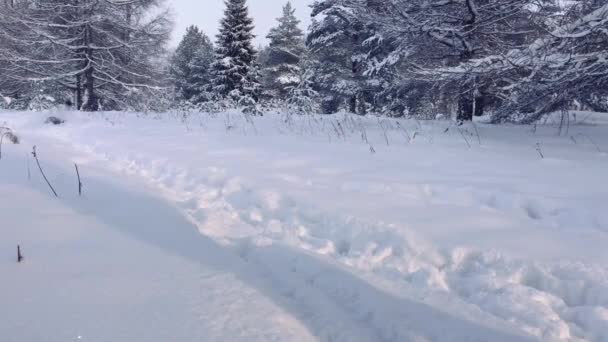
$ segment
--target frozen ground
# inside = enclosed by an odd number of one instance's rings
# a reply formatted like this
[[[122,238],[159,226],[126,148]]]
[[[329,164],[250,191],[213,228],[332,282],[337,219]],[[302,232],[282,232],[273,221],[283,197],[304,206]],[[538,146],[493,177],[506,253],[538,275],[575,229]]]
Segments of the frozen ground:
[[[44,125],[45,114],[0,113],[0,126],[10,126],[22,139],[20,146],[3,144],[0,165],[0,335],[4,341],[307,341],[608,341],[608,153],[608,123],[600,116],[583,113],[560,136],[551,122],[536,127],[454,126],[448,121],[429,122],[336,116],[331,117],[272,115],[250,121],[237,114],[179,116],[174,114],[151,116],[117,113],[92,114],[60,113],[68,122],[61,126]],[[60,198],[53,198],[29,153],[33,144]],[[78,198],[73,163],[78,163],[84,178],[84,197]],[[24,246],[25,263],[14,262],[16,244]]]

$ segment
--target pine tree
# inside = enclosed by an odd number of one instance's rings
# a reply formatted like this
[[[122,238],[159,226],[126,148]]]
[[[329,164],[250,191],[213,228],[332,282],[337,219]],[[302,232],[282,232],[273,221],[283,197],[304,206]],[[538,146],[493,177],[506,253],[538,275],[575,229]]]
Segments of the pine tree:
[[[176,91],[177,99],[181,101],[188,101],[192,103],[197,103],[204,102],[209,99],[209,95],[211,78],[211,68],[214,58],[214,54],[213,45],[210,39],[196,26],[190,26],[172,57],[170,71],[173,78],[174,86]]]
[[[301,62],[300,73],[298,76],[299,82],[287,88],[287,104],[289,109],[295,113],[306,114],[319,113],[320,108],[319,105],[319,93],[315,90],[314,77],[313,61],[305,57]]]
[[[334,0],[322,0],[315,2],[312,6],[312,16],[320,19],[313,21],[307,40],[307,44],[315,61],[313,64],[315,83],[318,88],[322,98],[322,111],[326,113],[334,113],[341,109],[345,109],[352,113],[366,114],[370,98],[372,82],[363,74],[365,70],[362,63],[362,56],[366,56],[367,47],[362,44],[374,34],[355,17],[357,11],[352,11],[341,2]],[[356,4],[366,0],[354,0]]]
[[[301,71],[300,63],[305,52],[304,35],[302,31],[298,26],[300,22],[295,15],[295,10],[292,6],[290,1],[283,8],[283,13],[282,17],[278,18],[278,26],[272,28],[267,37],[270,41],[268,52],[265,62],[263,73],[264,86],[267,93],[272,97],[283,96],[287,93],[289,88],[293,87],[299,84]]]
[[[319,21],[313,24],[307,43],[319,58],[321,71],[317,72],[325,88],[326,98],[349,98],[351,112],[363,104],[377,107],[388,99],[388,107],[404,112],[419,106],[418,99],[428,96],[429,92],[440,92],[451,100],[458,109],[458,120],[472,120],[473,115],[481,115],[488,104],[499,101],[491,92],[497,79],[488,79],[476,72],[461,73],[456,81],[454,76],[460,66],[472,60],[486,57],[492,54],[503,54],[530,41],[535,33],[543,31],[538,26],[538,18],[544,14],[543,4],[552,0],[472,0],[460,1],[425,0],[317,0],[313,5],[313,16],[319,17]],[[381,88],[384,94],[369,98]],[[352,67],[352,75],[346,73],[349,62]],[[445,70],[450,67],[453,75],[446,75]]]
[[[494,122],[511,121],[528,124],[535,122],[547,113],[569,109],[576,103],[596,111],[608,112],[608,62],[605,57],[608,46],[606,35],[608,31],[608,3],[604,0],[594,2],[581,2],[571,9],[567,21],[558,23],[551,32],[522,49],[511,51],[508,55],[494,56],[483,61],[484,72],[494,77],[511,80],[503,86],[506,101],[493,115]],[[576,15],[572,15],[575,11],[579,11]]]
[[[213,92],[220,98],[233,100],[242,103],[255,103],[257,99],[256,91],[259,87],[255,68],[256,52],[251,42],[255,36],[252,32],[254,27],[253,21],[249,16],[246,0],[225,0],[226,8],[217,39],[216,48],[216,60],[212,66],[213,78]]]

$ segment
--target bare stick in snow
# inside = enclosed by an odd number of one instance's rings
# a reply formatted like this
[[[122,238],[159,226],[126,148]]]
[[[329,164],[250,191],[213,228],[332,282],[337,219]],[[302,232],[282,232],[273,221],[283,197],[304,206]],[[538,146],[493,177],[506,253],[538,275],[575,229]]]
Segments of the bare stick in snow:
[[[82,190],[83,184],[82,184],[79,172],[78,166],[76,163],[74,164],[77,176],[78,182],[78,192],[79,196],[82,196]]]
[[[31,180],[30,162],[29,155],[26,154],[27,173],[27,177],[28,181]]]
[[[379,118],[378,123],[379,125],[382,130],[384,138],[388,147],[390,145],[387,130],[388,129],[384,126],[383,121],[382,122]]]
[[[361,135],[362,139],[364,142],[369,144],[368,137],[367,139],[367,134],[365,129],[362,125],[361,130],[362,128]]]
[[[404,127],[398,122],[397,121],[397,126],[403,131],[407,139],[407,142],[410,143],[412,142],[412,138],[407,129]]]
[[[602,152],[601,148],[599,146],[592,138],[587,135],[583,133],[579,133],[578,136],[581,136],[587,139],[590,143],[594,145],[598,152]]]
[[[21,253],[21,249],[19,244],[17,247],[17,262],[20,263],[22,262],[24,258],[23,257]]]
[[[52,191],[55,196],[55,197],[59,197],[57,193],[50,183],[43,171],[37,157],[36,147],[34,144],[32,154],[35,159],[39,169],[44,179],[49,187]]]
[[[334,122],[332,121],[331,123],[338,138],[342,137],[341,136],[341,134],[339,130],[338,129],[338,128]]]
[[[540,143],[536,143],[536,149],[539,154],[541,157],[541,159],[544,159],[544,155],[542,151],[541,145]]]
[[[346,135],[344,130],[341,124],[339,123],[341,122],[337,122],[337,125],[340,130],[340,132],[344,140],[346,140]]]
[[[475,130],[479,145],[481,146],[482,144],[479,132],[477,125],[473,122],[472,123],[472,124]]]
[[[463,131],[460,127],[457,127],[459,132],[466,143],[469,149],[471,148],[471,146]]]

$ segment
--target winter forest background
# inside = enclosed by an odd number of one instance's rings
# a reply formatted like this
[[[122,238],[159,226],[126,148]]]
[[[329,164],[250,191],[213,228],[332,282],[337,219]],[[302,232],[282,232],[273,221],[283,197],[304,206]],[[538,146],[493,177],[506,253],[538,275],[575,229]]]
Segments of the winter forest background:
[[[344,111],[353,113],[428,118],[449,115],[463,121],[487,114],[493,122],[531,123],[549,112],[583,109],[604,112],[608,111],[608,0],[319,0],[312,4],[313,23],[306,29],[301,26],[290,3],[283,4],[283,14],[268,34],[269,46],[254,47],[252,30],[256,24],[249,15],[246,0],[228,0],[218,35],[213,39],[194,26],[190,27],[175,51],[168,48],[172,25],[168,2],[159,0],[1,0],[0,5],[0,108],[34,110],[66,105],[78,110],[165,111],[169,110],[218,111],[235,108],[256,116],[272,110],[286,110],[296,113],[333,113]]]

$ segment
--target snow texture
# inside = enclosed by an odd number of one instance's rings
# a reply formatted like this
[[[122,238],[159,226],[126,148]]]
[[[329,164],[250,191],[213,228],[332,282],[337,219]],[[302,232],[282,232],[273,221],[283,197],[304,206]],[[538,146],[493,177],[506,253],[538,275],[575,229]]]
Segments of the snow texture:
[[[165,114],[156,116],[119,113],[0,113],[0,125],[10,127],[22,138],[22,144],[3,146],[0,177],[0,208],[0,275],[0,334],[4,341],[193,341],[608,341],[608,212],[604,170],[608,169],[608,121],[592,113],[578,113],[567,133],[560,134],[550,121],[537,126],[493,126],[480,123],[457,126],[448,121],[423,122],[343,115],[327,116],[275,114],[253,119],[235,113],[189,115]],[[61,197],[53,199],[28,152],[35,144],[43,167]],[[78,163],[84,182],[84,196],[79,198],[73,164]],[[68,120],[61,126],[44,125],[44,118],[51,114]],[[22,245],[26,261],[16,264],[16,244]]]

